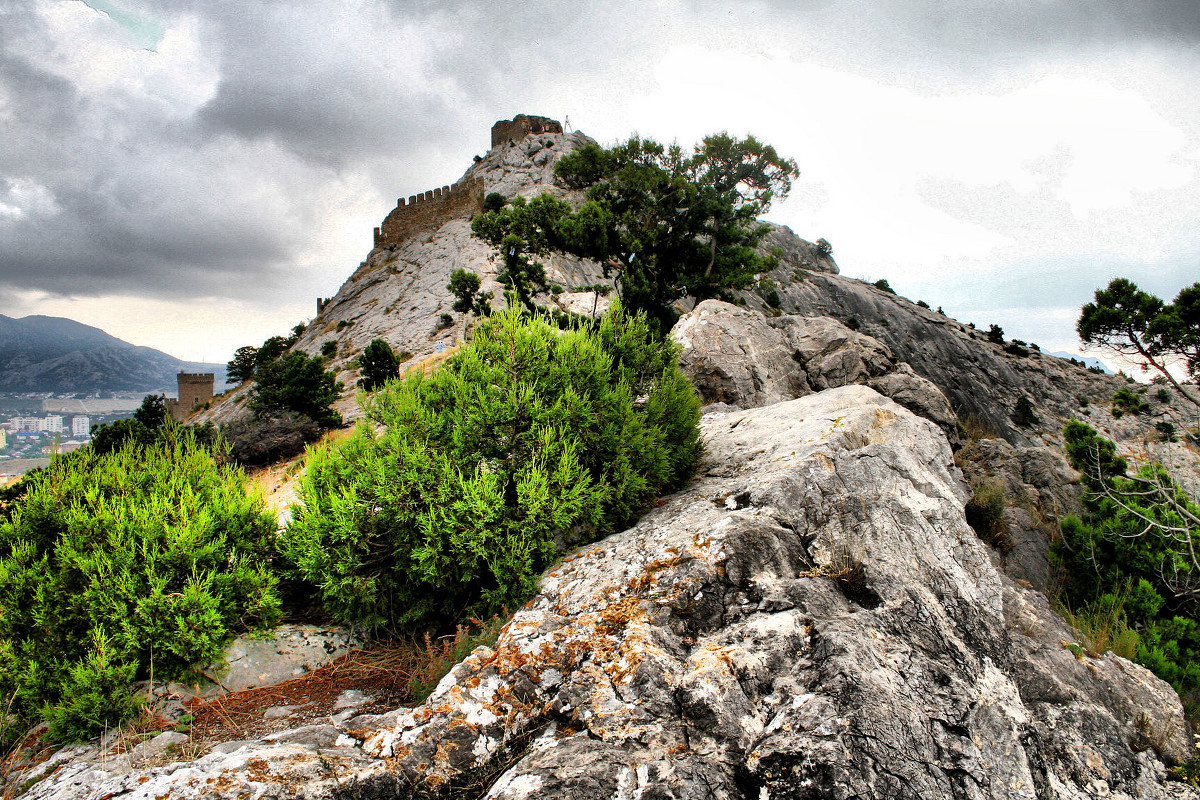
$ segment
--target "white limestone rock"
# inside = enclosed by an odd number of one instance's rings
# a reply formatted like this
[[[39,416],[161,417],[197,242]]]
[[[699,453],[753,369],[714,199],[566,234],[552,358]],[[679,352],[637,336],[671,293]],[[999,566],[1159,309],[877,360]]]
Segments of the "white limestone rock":
[[[454,668],[422,706],[307,728],[150,771],[109,770],[87,751],[59,760],[25,795],[30,798],[341,797],[408,797],[419,787],[447,793],[501,766],[487,798],[569,797],[574,800],[642,796],[685,798],[829,797],[970,798],[1167,797],[1161,756],[1177,760],[1190,749],[1177,696],[1147,670],[1111,656],[1078,658],[1063,646],[1065,627],[1036,592],[1021,589],[1000,575],[963,517],[964,488],[940,429],[867,387],[853,384],[764,408],[708,414],[703,422],[708,454],[698,480],[625,531],[574,553],[543,576],[539,595],[515,615],[492,650],[483,646]]]

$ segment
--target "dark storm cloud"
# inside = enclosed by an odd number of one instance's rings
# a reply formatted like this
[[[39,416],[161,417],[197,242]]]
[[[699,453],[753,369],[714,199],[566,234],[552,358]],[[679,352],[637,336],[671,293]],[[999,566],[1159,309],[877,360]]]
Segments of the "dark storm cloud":
[[[208,133],[227,133],[247,139],[269,138],[307,160],[342,167],[376,156],[390,157],[428,141],[436,130],[461,130],[463,121],[450,100],[424,71],[423,41],[411,28],[388,19],[379,8],[361,17],[348,16],[331,7],[290,3],[256,4],[205,6],[205,44],[217,55],[222,75],[215,95],[199,112],[197,123]]]
[[[218,72],[213,96],[181,116],[153,93],[116,86],[99,94],[85,92],[36,58],[60,45],[32,2],[19,2],[0,13],[0,89],[8,114],[0,170],[0,280],[5,287],[77,295],[130,292],[179,297],[202,293],[242,296],[256,284],[270,284],[312,244],[312,229],[323,212],[324,187],[331,181],[358,176],[388,197],[456,178],[428,165],[449,152],[458,166],[486,145],[487,126],[496,118],[525,109],[493,108],[526,70],[545,76],[566,45],[551,40],[554,26],[581,15],[531,4],[493,21],[495,8],[476,4],[358,4],[350,6],[312,2],[258,4],[180,1],[137,8],[140,15],[170,24],[194,19],[201,53]]]
[[[1141,40],[1154,40],[1187,44],[1200,40],[1200,5],[1192,0],[1110,0],[1106,2],[1077,2],[1070,0],[991,3],[962,3],[943,0],[936,3],[923,4],[923,11],[915,16],[940,39],[946,42],[965,41],[993,50],[1008,46],[1027,47],[1100,44]]]
[[[876,51],[895,55],[907,52],[913,60],[928,59],[938,52],[991,59],[1000,67],[1017,54],[1149,41],[1186,46],[1200,41],[1200,4],[1192,0],[1109,0],[1086,2],[1071,0],[897,0],[881,3],[858,0],[760,0],[780,19],[802,19],[805,25],[849,41],[871,40]],[[694,0],[695,6],[711,12],[729,6],[722,0]],[[870,58],[869,49],[861,54]]]
[[[0,153],[0,286],[80,296],[128,292],[178,298],[202,293],[242,297],[256,285],[270,285],[312,245],[312,229],[322,218],[326,184],[344,178],[374,185],[382,198],[457,178],[432,165],[442,161],[465,166],[486,144],[487,128],[495,119],[534,109],[520,105],[551,79],[570,80],[624,57],[631,40],[656,33],[655,24],[643,31],[624,8],[587,11],[552,2],[497,4],[458,2],[328,4],[308,0],[262,4],[187,0],[123,5],[166,28],[190,20],[196,27],[200,56],[218,72],[214,92],[204,103],[181,112],[153,86],[131,89],[120,82],[99,92],[85,90],[51,68],[55,48],[72,48],[47,26],[36,3],[21,0],[0,12],[0,97],[4,98],[6,144]],[[97,23],[120,35],[117,24],[96,14]]]
[[[1003,64],[1011,51],[1053,50],[1100,41],[1156,40],[1187,43],[1200,36],[1200,2],[1093,3],[1037,1],[975,2],[696,2],[694,7],[627,1],[581,4],[547,0],[481,2],[474,0],[364,0],[355,3],[194,0],[127,0],[122,4],[168,29],[186,21],[197,27],[199,59],[216,71],[213,93],[191,108],[154,88],[86,91],[35,57],[75,43],[55,40],[33,1],[9,0],[0,11],[0,287],[67,294],[246,295],[293,268],[333,201],[330,186],[341,180],[372,187],[384,213],[390,198],[452,180],[486,144],[488,125],[519,112],[559,114],[560,110],[531,106],[548,95],[576,102],[581,111],[597,93],[629,93],[654,80],[653,64],[677,43],[737,44],[748,38],[807,59],[816,43],[866,59],[884,53],[919,64],[938,49],[943,66],[967,50]]]
[[[244,291],[246,282],[276,266],[288,253],[279,240],[279,226],[259,227],[252,216],[230,214],[231,210],[245,211],[244,205],[220,190],[211,194],[212,178],[180,171],[177,166],[187,153],[151,108],[108,109],[81,95],[67,80],[41,69],[2,46],[0,58],[0,88],[7,104],[6,143],[0,156],[0,284],[6,287],[72,295],[88,295],[127,291],[142,294],[177,295],[216,290]],[[213,169],[210,164],[196,163],[197,170]]]
[[[265,137],[285,145],[304,157],[341,165],[365,158],[391,158],[434,142],[469,148],[496,118],[530,110],[517,106],[524,97],[552,83],[572,82],[586,73],[609,68],[625,59],[635,42],[656,32],[644,16],[636,22],[621,4],[591,8],[559,2],[394,2],[373,6],[365,16],[349,17],[298,4],[204,6],[209,43],[220,51],[222,76],[216,95],[200,113],[201,124],[245,138]]]
[[[0,298],[7,290],[32,290],[74,296],[130,293],[166,297],[209,295],[244,297],[273,284],[310,243],[322,210],[322,189],[339,178],[331,169],[361,160],[362,151],[404,151],[404,128],[377,121],[401,117],[434,118],[420,102],[401,108],[395,92],[379,91],[372,95],[339,75],[339,61],[311,51],[303,55],[314,65],[307,76],[284,58],[289,44],[262,27],[229,56],[221,90],[206,107],[181,113],[153,82],[134,89],[119,81],[101,91],[88,91],[52,70],[57,48],[76,44],[57,41],[31,2],[0,11],[0,108],[5,144],[0,150]],[[264,48],[260,64],[276,70],[264,78],[248,55],[256,44]],[[206,23],[205,29],[216,33],[233,25],[231,20]],[[259,141],[276,138],[284,153]]]
[[[73,136],[78,128],[78,116],[81,111],[78,97],[74,87],[69,81],[40,69],[13,54],[14,44],[20,37],[39,38],[42,33],[34,20],[24,13],[26,6],[22,4],[0,13],[0,107],[4,112],[4,146],[0,154],[0,164],[37,165],[49,169],[54,169],[55,135]]]

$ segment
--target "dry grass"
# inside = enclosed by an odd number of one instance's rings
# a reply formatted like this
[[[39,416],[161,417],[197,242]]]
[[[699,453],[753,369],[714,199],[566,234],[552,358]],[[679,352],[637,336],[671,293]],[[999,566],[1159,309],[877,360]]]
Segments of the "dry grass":
[[[867,574],[863,564],[864,553],[843,542],[834,546],[828,563],[807,571],[797,573],[796,578],[830,578],[836,583],[846,598],[857,604],[866,608],[876,608],[881,600],[869,584]]]
[[[1002,438],[1001,433],[983,419],[975,415],[969,415],[960,421],[960,436],[965,440],[976,442],[982,439],[993,438]]]
[[[460,625],[453,635],[434,640],[427,636],[420,642],[408,642],[405,651],[416,658],[410,671],[406,686],[416,702],[421,702],[429,695],[451,668],[481,645],[491,646],[495,644],[501,630],[508,620],[508,615],[504,614],[486,621],[472,620],[470,625]]]
[[[417,361],[410,361],[405,363],[406,370],[404,374],[408,374],[415,370],[420,370],[427,375],[431,374],[435,368],[448,359],[460,349],[461,345],[454,345],[444,349],[442,352],[432,354]]]
[[[964,509],[967,522],[981,539],[1004,553],[1010,552],[1013,547],[1012,537],[1004,515],[1008,502],[1007,489],[1004,481],[996,477],[986,476],[970,480],[972,495]]]
[[[1075,630],[1078,637],[1077,645],[1090,656],[1098,657],[1110,651],[1115,655],[1131,660],[1136,654],[1140,638],[1136,631],[1129,627],[1124,610],[1124,598],[1113,598],[1111,602],[1101,602],[1077,614],[1064,607],[1058,610]]]
[[[330,714],[339,695],[352,688],[375,699],[363,712],[379,712],[421,703],[450,669],[479,645],[493,643],[507,619],[497,617],[485,622],[472,620],[471,624],[459,626],[454,634],[438,638],[400,639],[378,643],[369,648],[350,653],[306,675],[271,686],[231,693],[206,702],[193,702],[188,709],[194,716],[190,732],[194,740],[212,744],[226,740],[262,736],[276,728],[296,726],[296,719],[265,720],[262,712],[273,706],[297,706],[296,714],[303,718],[320,719]]]
[[[486,621],[473,620],[446,637],[390,640],[346,655],[303,676],[270,686],[229,693],[210,700],[195,699],[184,703],[191,717],[178,724],[146,711],[123,726],[109,741],[102,758],[118,758],[157,733],[173,730],[187,733],[190,739],[138,765],[141,769],[182,760],[193,760],[209,752],[214,745],[227,741],[260,738],[275,732],[315,722],[326,722],[337,710],[337,699],[348,690],[356,690],[372,699],[355,710],[359,713],[380,713],[421,703],[449,670],[481,644],[493,645],[507,618],[496,617]],[[21,777],[58,749],[38,741],[41,727],[29,731],[5,756],[0,765],[0,778],[3,782],[2,798],[15,797],[29,788]],[[263,712],[275,706],[292,706],[296,709],[287,717],[266,720]]]

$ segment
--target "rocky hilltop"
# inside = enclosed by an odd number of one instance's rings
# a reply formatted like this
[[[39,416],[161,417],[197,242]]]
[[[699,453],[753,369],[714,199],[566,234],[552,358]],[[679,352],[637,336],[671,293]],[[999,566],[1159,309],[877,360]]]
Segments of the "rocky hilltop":
[[[21,776],[29,798],[307,797],[666,798],[1197,798],[1200,793],[1166,778],[1167,768],[1195,756],[1193,737],[1175,691],[1147,670],[1110,653],[1092,656],[1076,645],[1077,634],[1048,606],[1049,544],[1058,516],[1080,508],[1078,477],[1062,457],[1062,424],[1082,417],[1133,456],[1157,456],[1195,483],[1197,454],[1187,443],[1157,441],[1155,421],[1190,427],[1176,402],[1156,402],[1148,417],[1113,417],[1107,403],[1126,382],[1029,349],[994,343],[970,327],[863,282],[843,277],[826,251],[778,227],[766,242],[780,264],[733,303],[705,301],[683,315],[672,334],[707,407],[702,423],[707,452],[698,478],[625,531],[573,553],[542,577],[540,593],[507,624],[493,648],[479,648],[450,672],[424,704],[369,714],[349,712],[261,739],[228,742],[184,762],[116,757],[94,745],[66,749]],[[373,338],[383,338],[418,363],[460,343],[471,321],[452,312],[445,284],[454,268],[472,269],[496,290],[489,249],[469,235],[470,202],[456,191],[574,197],[551,182],[554,162],[588,138],[544,127],[524,137],[503,136],[450,190],[414,202],[443,203],[446,214],[426,214],[397,240],[392,226],[295,345],[312,355],[334,339],[343,382],[353,386],[352,358]],[[1006,488],[1007,539],[986,544],[965,520],[972,481],[998,479]],[[588,313],[604,303],[584,288],[603,280],[597,264],[553,257],[548,276],[564,290],[545,301]],[[244,413],[235,392],[206,414],[219,422]],[[1022,396],[1033,404],[1036,420],[1014,414]]]

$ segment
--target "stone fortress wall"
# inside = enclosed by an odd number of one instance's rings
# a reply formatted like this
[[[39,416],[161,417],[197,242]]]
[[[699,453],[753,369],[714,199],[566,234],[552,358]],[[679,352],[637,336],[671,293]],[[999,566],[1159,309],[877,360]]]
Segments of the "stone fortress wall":
[[[511,120],[497,121],[493,126],[491,132],[491,148],[517,142],[529,135],[545,133],[563,133],[563,126],[559,121],[546,117],[519,114]]]
[[[469,217],[482,209],[485,187],[482,178],[437,188],[398,200],[395,208],[389,213],[380,226],[374,229],[374,247],[399,245],[420,231],[435,228],[448,219]],[[498,120],[491,129],[491,149],[521,140],[530,135],[550,133],[563,134],[563,125],[558,121],[547,117],[519,114],[511,120]],[[318,301],[318,314],[325,304]]]
[[[409,197],[406,202],[405,198],[399,198],[396,206],[387,216],[380,227],[374,229],[374,246],[397,245],[411,237],[416,232],[440,224],[446,220],[457,217],[468,217],[482,209],[484,184],[482,180],[474,180],[437,188]]]
[[[177,376],[178,400],[168,398],[167,403],[169,411],[173,419],[177,421],[182,421],[196,408],[209,402],[213,399],[215,377],[214,373],[189,373],[179,372]]]

